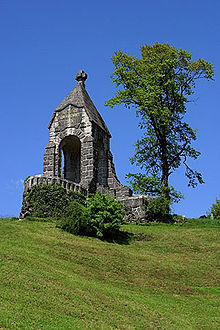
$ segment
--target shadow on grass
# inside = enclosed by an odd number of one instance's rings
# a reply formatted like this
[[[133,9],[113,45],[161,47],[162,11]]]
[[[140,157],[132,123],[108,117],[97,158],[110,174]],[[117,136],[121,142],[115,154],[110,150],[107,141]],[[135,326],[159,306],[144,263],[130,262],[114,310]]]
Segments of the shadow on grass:
[[[104,242],[113,243],[123,245],[128,245],[132,242],[137,241],[150,241],[154,238],[152,235],[144,233],[133,233],[125,231],[118,230],[113,232],[107,236],[102,237],[98,237],[94,235],[88,235],[88,233],[79,233],[77,234],[71,231],[72,230],[67,230],[60,227],[59,222],[57,219],[53,218],[48,218],[30,217],[30,216],[23,219],[22,220],[22,221],[29,222],[38,222],[51,223],[55,223],[57,228],[59,228],[64,231],[71,233],[69,234],[85,237],[93,237],[98,239]],[[14,218],[13,220],[18,220],[18,218]]]
[[[122,245],[129,245],[131,242],[136,241],[140,241],[144,240],[145,241],[149,241],[153,239],[153,236],[148,234],[140,233],[132,233],[124,231],[116,231],[115,233],[110,236],[103,238],[101,238],[101,240],[109,243],[114,243]]]

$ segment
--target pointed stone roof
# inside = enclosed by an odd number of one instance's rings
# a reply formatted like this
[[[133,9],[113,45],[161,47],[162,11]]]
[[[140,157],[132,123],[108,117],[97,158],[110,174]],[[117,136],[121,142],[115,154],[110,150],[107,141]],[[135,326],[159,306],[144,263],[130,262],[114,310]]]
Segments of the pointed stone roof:
[[[85,81],[87,78],[87,74],[83,71],[81,70],[77,73],[75,78],[78,82],[74,89],[70,92],[58,106],[55,110],[51,120],[48,127],[50,128],[56,112],[58,112],[65,108],[69,105],[72,105],[80,108],[84,108],[90,120],[95,123],[101,128],[110,136],[112,136],[111,135],[104,121],[93,103],[85,88]]]

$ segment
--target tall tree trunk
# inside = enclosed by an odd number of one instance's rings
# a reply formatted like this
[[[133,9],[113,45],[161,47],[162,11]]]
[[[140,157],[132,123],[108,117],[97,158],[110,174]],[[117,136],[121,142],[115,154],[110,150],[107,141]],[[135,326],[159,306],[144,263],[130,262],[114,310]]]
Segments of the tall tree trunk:
[[[169,177],[169,168],[166,153],[166,151],[163,151],[162,154],[162,176],[161,180],[162,188],[164,188],[164,194],[167,199],[170,200],[169,185],[168,179]]]
[[[167,199],[170,199],[169,188],[168,182],[168,178],[169,174],[168,175],[168,170],[167,168],[163,168],[162,171],[162,177],[161,181],[162,185],[162,188],[164,188],[164,194]]]

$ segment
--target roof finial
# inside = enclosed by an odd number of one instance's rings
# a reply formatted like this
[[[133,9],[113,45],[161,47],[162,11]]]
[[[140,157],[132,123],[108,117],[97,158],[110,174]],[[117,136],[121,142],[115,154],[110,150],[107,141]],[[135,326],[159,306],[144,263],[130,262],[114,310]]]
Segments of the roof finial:
[[[86,78],[87,80],[87,75],[83,70],[79,70],[76,75],[75,78],[78,82],[78,83],[82,83],[84,85],[85,83]]]

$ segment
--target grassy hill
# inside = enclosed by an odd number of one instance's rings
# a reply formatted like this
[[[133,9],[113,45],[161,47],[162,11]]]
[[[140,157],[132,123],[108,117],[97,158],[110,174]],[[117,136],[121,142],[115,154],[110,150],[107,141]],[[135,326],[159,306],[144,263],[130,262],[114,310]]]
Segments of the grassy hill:
[[[54,223],[24,221],[20,222],[7,219],[0,219],[0,329],[184,329],[217,329],[220,325],[219,317],[218,264],[217,256],[219,245],[219,231],[218,222],[205,220],[183,225],[167,225],[163,224],[147,225],[123,225],[122,230],[131,233],[116,243],[108,242],[93,238],[75,236],[57,229]]]

